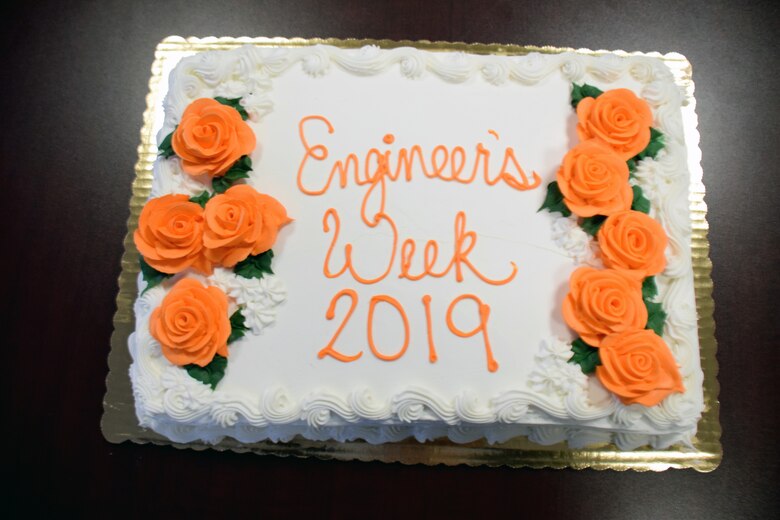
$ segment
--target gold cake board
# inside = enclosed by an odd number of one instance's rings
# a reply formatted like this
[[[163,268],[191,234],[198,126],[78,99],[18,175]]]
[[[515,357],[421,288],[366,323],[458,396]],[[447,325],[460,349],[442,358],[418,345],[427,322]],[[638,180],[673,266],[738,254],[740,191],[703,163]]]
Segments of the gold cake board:
[[[682,111],[691,172],[690,209],[692,221],[692,254],[702,370],[704,374],[704,409],[692,449],[681,447],[658,450],[647,447],[631,451],[621,451],[611,444],[574,450],[562,443],[541,447],[522,436],[503,443],[491,445],[484,440],[465,444],[457,444],[447,440],[420,443],[411,438],[400,442],[375,445],[364,442],[311,441],[298,437],[292,442],[274,443],[269,441],[245,444],[227,437],[216,446],[200,442],[175,443],[152,431],[138,426],[128,370],[131,362],[127,341],[134,328],[133,303],[137,296],[138,254],[132,239],[141,210],[149,195],[152,182],[152,168],[157,152],[154,123],[163,117],[163,74],[183,57],[202,51],[233,48],[248,44],[270,47],[295,47],[324,44],[347,48],[376,45],[382,48],[409,46],[432,51],[463,51],[476,54],[523,55],[531,52],[554,53],[573,51],[584,54],[596,55],[608,52],[579,49],[492,44],[476,44],[418,41],[257,38],[185,38],[170,36],[158,44],[152,68],[132,191],[128,232],[125,238],[111,347],[108,359],[109,369],[101,428],[106,439],[114,444],[126,441],[171,445],[177,448],[228,450],[281,456],[312,457],[323,459],[398,462],[406,464],[486,465],[490,466],[612,469],[616,470],[661,471],[670,468],[691,468],[703,472],[712,471],[720,464],[721,456],[716,349],[714,330],[711,269],[703,186],[691,65],[683,55],[675,54],[610,52],[620,55],[644,55],[662,59],[671,70],[677,84],[686,93]]]

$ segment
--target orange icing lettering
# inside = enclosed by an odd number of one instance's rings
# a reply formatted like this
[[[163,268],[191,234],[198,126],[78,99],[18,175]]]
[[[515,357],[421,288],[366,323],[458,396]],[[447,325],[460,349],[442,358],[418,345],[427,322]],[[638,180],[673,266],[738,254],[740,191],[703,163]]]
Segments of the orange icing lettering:
[[[380,153],[377,149],[373,148],[366,153],[364,172],[365,170],[366,178],[363,183],[370,183],[370,186],[366,192],[361,205],[361,219],[370,226],[372,222],[376,223],[380,214],[384,213],[386,197],[386,189],[385,176],[389,173],[388,166],[388,161],[389,151],[384,154]],[[369,219],[366,209],[369,201],[378,185],[379,187],[379,207],[373,219]],[[375,172],[369,176],[369,166],[372,157],[375,157],[377,166]]]
[[[519,191],[524,191],[536,188],[541,183],[541,179],[536,172],[532,172],[534,182],[529,184],[527,176],[522,168],[517,161],[514,151],[511,147],[505,147],[504,158],[499,174],[493,179],[489,178],[488,164],[490,152],[483,147],[481,142],[478,146],[478,151],[483,153],[486,157],[484,161],[483,174],[485,182],[490,186],[495,185],[502,181],[508,186]],[[516,169],[521,179],[520,181],[514,178],[507,170],[507,166],[510,160]],[[493,131],[491,134],[498,138],[498,134]]]
[[[370,301],[367,318],[367,342],[372,353],[379,359],[385,361],[395,361],[402,357],[409,348],[410,340],[410,324],[404,308],[398,300],[386,294],[372,296]],[[481,332],[483,339],[487,361],[487,368],[489,372],[497,372],[499,365],[494,358],[488,331],[488,323],[490,316],[490,307],[477,296],[470,294],[462,294],[454,299],[447,308],[445,320],[448,328],[454,335],[463,338],[470,338]],[[379,351],[374,338],[374,314],[378,303],[387,303],[396,309],[402,319],[404,330],[404,340],[399,350],[394,354],[385,354]],[[356,291],[347,288],[340,291],[334,295],[326,312],[326,318],[331,321],[335,316],[335,308],[339,299],[344,296],[349,297],[352,302],[343,320],[326,346],[319,351],[317,357],[321,359],[330,356],[341,362],[347,363],[355,361],[363,355],[362,350],[354,355],[347,355],[334,349],[334,344],[353,314],[358,302],[358,296]],[[479,324],[471,330],[462,330],[454,323],[452,315],[456,306],[465,298],[478,304]],[[438,362],[438,357],[433,335],[431,305],[432,297],[426,293],[422,298],[425,315],[426,330],[428,349],[428,359],[431,364]]]
[[[474,178],[474,174],[469,178],[461,178],[460,175],[465,165],[466,159],[465,151],[461,146],[457,146],[452,149],[450,156],[450,162],[452,175],[451,179],[464,184],[470,183]]]
[[[408,347],[410,338],[410,332],[408,318],[401,304],[396,299],[386,295],[377,295],[371,298],[368,314],[368,329],[367,334],[369,346],[376,357],[385,361],[393,361],[401,357],[406,351]],[[376,305],[381,302],[385,302],[396,308],[403,320],[405,334],[403,346],[395,355],[386,355],[379,352],[375,345],[373,333],[373,325],[374,319],[373,317]]]
[[[514,150],[508,146],[505,150],[505,155],[501,170],[499,177],[508,185],[519,191],[529,190],[539,186],[541,179],[536,172],[532,172],[534,181],[530,185],[527,176],[523,169],[519,164],[515,156]],[[513,177],[507,170],[507,166],[510,159],[522,180],[519,181]]]
[[[462,210],[456,215],[455,224],[455,245],[453,258],[451,263],[447,270],[454,264],[456,272],[456,280],[459,282],[463,280],[463,276],[461,270],[461,264],[465,264],[477,277],[484,282],[493,285],[502,285],[511,281],[517,273],[517,267],[514,262],[510,262],[512,269],[512,273],[504,279],[498,280],[494,280],[486,277],[469,261],[468,255],[476,244],[477,237],[475,231],[465,231],[466,225],[466,214]],[[466,246],[464,244],[468,240],[470,245]]]
[[[423,271],[418,275],[414,275],[409,272],[416,247],[415,243],[413,239],[407,239],[402,243],[401,254],[401,262],[399,278],[405,278],[414,281],[420,280],[426,276],[440,277],[445,275],[449,270],[449,266],[443,273],[434,273],[433,268],[438,257],[438,243],[434,240],[428,240],[425,246],[423,256]]]
[[[535,188],[540,184],[541,180],[536,172],[532,172],[534,182],[529,184],[528,178],[525,172],[516,159],[515,152],[511,147],[505,148],[504,158],[499,175],[493,180],[489,180],[487,169],[484,172],[484,178],[488,185],[494,185],[502,180],[509,186],[519,191],[524,191]],[[520,182],[512,176],[507,170],[507,166],[510,159],[521,179]],[[496,140],[500,139],[499,135],[495,130],[489,129],[488,133],[493,136]],[[487,152],[488,157],[489,159],[489,152]]]
[[[303,117],[299,123],[299,136],[306,152],[302,159],[297,172],[297,185],[300,191],[308,195],[320,195],[324,193],[328,190],[339,165],[341,166],[340,175],[340,187],[344,188],[347,183],[347,172],[340,160],[332,169],[325,185],[320,190],[309,189],[304,186],[303,181],[303,171],[307,162],[310,157],[318,161],[327,159],[329,152],[326,146],[319,144],[314,146],[310,146],[304,132],[304,124],[311,120],[318,120],[323,122],[327,125],[328,133],[333,134],[334,128],[328,119],[322,116],[314,115]],[[357,175],[357,159],[356,155],[354,159],[355,169],[355,175]],[[351,155],[346,164],[350,164]]]
[[[425,310],[426,325],[427,331],[427,336],[429,351],[429,363],[435,363],[438,359],[435,346],[434,344],[432,328],[431,312],[430,308],[431,296],[426,294],[422,299]]]
[[[394,177],[398,179],[402,169],[405,170],[404,180],[408,182],[412,181],[412,171],[415,155],[426,178],[430,176],[424,162],[422,155],[422,148],[418,145],[414,145],[409,149],[405,148],[401,148],[398,153],[397,164]]]
[[[455,267],[455,279],[459,282],[463,281],[463,266],[467,267],[471,272],[484,282],[493,285],[503,285],[509,283],[516,276],[518,268],[514,262],[510,262],[513,271],[503,279],[492,279],[484,275],[473,265],[468,256],[476,245],[477,237],[475,231],[466,231],[466,214],[461,211],[456,214],[454,232],[455,238],[453,255],[451,261],[443,271],[437,272],[433,270],[438,254],[438,243],[434,240],[427,241],[424,251],[423,269],[420,274],[414,275],[409,272],[416,247],[413,239],[406,239],[402,244],[400,257],[401,261],[399,278],[404,278],[414,281],[420,280],[426,276],[431,276],[437,278],[447,275]]]
[[[394,220],[384,213],[378,213],[373,222],[366,224],[372,228],[378,226],[381,221],[386,221],[392,229],[393,238],[392,251],[386,268],[384,272],[375,278],[366,278],[362,276],[355,270],[352,259],[353,243],[348,243],[344,245],[345,262],[341,269],[335,273],[331,272],[329,267],[331,255],[339,235],[340,227],[340,222],[337,210],[333,208],[329,208],[323,217],[323,229],[326,233],[330,231],[328,224],[328,217],[332,217],[334,221],[334,235],[325,257],[323,265],[323,272],[326,277],[331,278],[335,278],[341,276],[344,272],[348,270],[353,278],[358,282],[369,285],[380,281],[387,277],[392,267],[394,261],[398,238],[398,233]]]
[[[474,180],[478,174],[478,171],[481,161],[482,165],[482,175],[488,185],[493,185],[496,183],[490,183],[489,178],[489,169],[490,151],[486,149],[482,143],[478,143],[476,147],[476,156],[469,181],[470,182]]]
[[[326,233],[330,231],[330,228],[328,224],[328,217],[332,217],[334,221],[334,235],[330,245],[327,251],[323,266],[323,273],[328,278],[335,278],[342,275],[347,270],[347,263],[335,274],[330,271],[329,267],[331,254],[338,238],[340,229],[340,222],[337,211],[333,208],[329,208],[325,213],[323,217],[323,231]]]
[[[358,297],[356,292],[351,289],[343,289],[336,294],[331,300],[330,304],[326,312],[326,319],[331,320],[335,317],[335,307],[338,300],[343,296],[347,296],[351,298],[351,305],[344,319],[336,331],[328,344],[318,352],[318,358],[321,359],[329,355],[340,361],[345,363],[354,361],[360,358],[363,352],[359,352],[355,355],[349,356],[336,351],[333,346],[337,338],[340,334],[353,313],[357,305]]]
[[[453,180],[452,177],[447,177],[441,174],[449,162],[449,151],[444,145],[437,145],[433,150],[431,156],[431,162],[433,169],[432,177],[437,177],[444,181],[449,181]],[[438,158],[439,154],[443,156],[441,159]]]
[[[326,126],[328,134],[335,134],[335,128],[326,117],[319,115],[309,115],[301,119],[298,126],[300,140],[305,150],[297,172],[297,185],[300,191],[308,195],[317,196],[324,194],[330,189],[333,180],[337,175],[340,188],[345,188],[351,175],[356,186],[369,185],[362,203],[361,216],[367,224],[374,221],[365,214],[368,201],[378,188],[380,201],[377,213],[383,212],[385,207],[386,179],[394,182],[402,178],[407,182],[412,181],[415,162],[425,178],[469,184],[474,181],[481,169],[481,176],[487,185],[492,186],[501,182],[514,190],[525,191],[540,186],[541,179],[536,172],[532,172],[533,181],[529,181],[528,177],[517,161],[514,149],[506,146],[501,169],[494,178],[490,176],[490,151],[478,142],[470,176],[463,176],[466,160],[466,151],[460,146],[449,148],[443,145],[436,145],[428,156],[428,164],[420,144],[400,148],[395,154],[389,150],[382,152],[375,148],[368,149],[364,157],[362,172],[357,154],[349,153],[344,160],[336,160],[319,188],[308,187],[304,180],[304,171],[311,159],[318,162],[327,161],[330,152],[325,144],[311,144],[306,134],[306,127],[313,122],[318,121]],[[388,133],[383,138],[383,142],[388,145],[395,142],[395,135]],[[493,130],[487,132],[498,140],[498,133]],[[509,165],[516,170],[516,175],[510,174]],[[448,165],[450,174],[443,174]]]
[[[478,332],[482,332],[486,352],[487,362],[487,367],[490,372],[498,371],[499,365],[495,360],[493,356],[487,329],[487,324],[490,313],[490,309],[489,305],[483,303],[477,296],[469,294],[463,294],[452,301],[447,310],[446,317],[446,322],[449,329],[452,333],[460,337],[465,338],[475,336]],[[480,324],[470,331],[462,331],[455,325],[452,319],[452,313],[456,305],[463,299],[469,299],[473,301],[478,305],[480,320]]]
[[[399,234],[395,222],[386,212],[388,182],[404,181],[412,182],[415,170],[428,179],[470,184],[480,176],[488,187],[501,183],[514,190],[525,191],[538,187],[542,179],[534,171],[530,180],[516,158],[514,149],[505,146],[501,169],[491,177],[491,152],[481,142],[477,143],[470,173],[466,174],[467,154],[462,146],[436,145],[427,156],[418,144],[392,151],[370,148],[361,159],[355,152],[333,162],[326,176],[306,175],[306,167],[313,162],[325,162],[331,154],[324,143],[311,143],[305,132],[309,124],[324,124],[328,134],[335,134],[335,128],[325,116],[309,115],[299,121],[299,136],[305,151],[297,172],[297,186],[302,193],[313,196],[325,195],[336,178],[340,188],[346,188],[351,179],[355,186],[366,186],[360,208],[360,218],[368,228],[375,228],[384,222],[392,232],[392,247],[384,272],[370,278],[356,271],[353,260],[353,243],[343,244],[344,264],[336,271],[331,270],[331,258],[340,235],[340,218],[336,208],[328,208],[323,215],[323,232],[334,232],[322,266],[326,278],[337,278],[348,272],[356,282],[368,285],[384,280],[393,268],[397,251],[400,258],[400,278],[416,281],[427,276],[441,278],[454,271],[455,280],[462,283],[466,269],[486,284],[503,285],[512,281],[518,273],[517,264],[510,262],[511,272],[503,278],[492,278],[482,273],[468,258],[478,242],[476,231],[468,230],[465,211],[456,212],[454,222],[454,238],[452,254],[446,267],[437,269],[439,246],[438,240],[427,240],[423,249],[421,272],[411,273],[417,242],[411,238],[404,239],[398,248]],[[376,295],[370,299],[367,322],[368,347],[376,357],[385,361],[394,361],[403,356],[409,347],[410,327],[407,315],[399,301],[388,295]],[[463,294],[454,299],[447,308],[446,325],[452,333],[462,338],[470,338],[481,332],[483,337],[488,371],[495,372],[500,367],[493,356],[488,330],[490,307],[473,294]],[[389,356],[379,351],[374,340],[374,313],[377,305],[383,302],[393,306],[402,318],[404,329],[404,341],[398,352]],[[326,346],[317,353],[319,359],[329,356],[346,363],[359,359],[363,352],[348,356],[336,350],[334,344],[354,312],[358,302],[358,295],[353,289],[342,289],[332,298],[325,319],[333,320],[337,301],[344,296],[351,298],[351,304],[343,320]],[[452,314],[457,304],[465,299],[473,301],[478,307],[479,323],[474,329],[466,331],[457,327],[453,321]],[[437,363],[438,357],[433,335],[430,294],[422,297],[425,316],[429,363]],[[385,145],[394,144],[395,136],[389,132],[381,138]],[[498,141],[501,137],[492,129],[487,132]]]

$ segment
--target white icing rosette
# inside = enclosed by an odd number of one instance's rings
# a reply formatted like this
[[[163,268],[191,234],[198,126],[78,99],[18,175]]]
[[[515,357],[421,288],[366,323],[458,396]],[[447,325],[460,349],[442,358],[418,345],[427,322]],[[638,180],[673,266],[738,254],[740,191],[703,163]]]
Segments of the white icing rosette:
[[[578,264],[597,265],[597,259],[595,252],[597,246],[591,236],[589,235],[578,225],[576,216],[565,217],[556,213],[552,225],[552,238],[556,245],[563,250]]]
[[[262,278],[247,278],[236,274],[230,270],[223,268],[215,268],[213,275],[209,277],[209,283],[220,288],[238,304],[245,319],[245,325],[251,329],[254,334],[260,334],[262,330],[275,322],[277,314],[277,308],[286,300],[286,290],[283,283],[277,275],[265,274]]]
[[[423,76],[426,69],[426,61],[416,49],[410,49],[400,57],[399,62],[400,70],[403,76],[412,79],[417,79]]]

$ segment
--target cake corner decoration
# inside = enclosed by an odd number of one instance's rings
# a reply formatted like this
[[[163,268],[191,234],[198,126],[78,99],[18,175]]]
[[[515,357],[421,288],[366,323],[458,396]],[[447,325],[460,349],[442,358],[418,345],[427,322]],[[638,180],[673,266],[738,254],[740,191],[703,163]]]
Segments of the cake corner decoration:
[[[653,275],[661,273],[666,265],[664,253],[668,240],[663,227],[649,215],[650,203],[638,185],[629,183],[630,174],[645,157],[655,157],[663,147],[663,133],[652,128],[653,117],[649,105],[628,89],[601,90],[588,84],[572,84],[571,103],[578,115],[577,134],[581,141],[565,155],[555,181],[549,184],[545,200],[541,208],[567,216],[574,214],[583,230],[597,239],[600,258],[606,268],[580,267],[572,273],[568,293],[561,308],[564,320],[579,336],[571,343],[572,355],[569,361],[579,365],[585,374],[595,373],[603,385],[626,404],[656,405],[671,393],[684,391],[679,369],[662,337],[666,315],[660,303],[654,301],[657,289]]]
[[[701,408],[695,311],[685,305],[693,295],[692,275],[685,262],[685,224],[677,194],[687,188],[687,168],[678,130],[679,102],[654,82],[670,80],[659,60],[622,56],[607,60],[573,53],[496,56],[399,48],[350,49],[319,45],[282,49],[249,46],[185,58],[171,73],[152,191],[133,234],[141,268],[135,330],[130,339],[131,373],[139,422],[177,442],[218,442],[227,435],[243,442],[290,440],[297,435],[316,440],[391,442],[408,438],[500,442],[520,434],[541,445],[567,440],[572,448],[609,441],[626,450],[645,444],[664,446],[690,440]],[[452,125],[452,106],[458,106],[465,116]],[[272,105],[273,117],[257,117]]]
[[[235,311],[228,315],[229,296],[215,284],[205,286],[198,280],[186,276],[186,271],[208,277],[214,274],[215,267],[232,269],[236,275],[246,278],[260,278],[271,273],[272,248],[279,229],[291,221],[284,206],[274,198],[237,181],[248,178],[252,167],[249,156],[256,144],[254,132],[244,121],[248,116],[237,99],[216,98],[197,98],[185,108],[181,124],[162,141],[159,154],[162,160],[181,160],[183,170],[192,176],[209,175],[212,179],[212,192],[205,186],[200,195],[168,194],[151,198],[143,207],[133,239],[140,254],[141,275],[146,284],[144,292],[178,275],[159,307],[152,312],[149,325],[152,336],[159,342],[163,355],[174,365],[184,367],[189,375],[214,389],[224,375],[228,359],[227,345],[243,337],[247,331],[260,328],[247,326],[244,310],[255,303],[254,298],[239,297]]]

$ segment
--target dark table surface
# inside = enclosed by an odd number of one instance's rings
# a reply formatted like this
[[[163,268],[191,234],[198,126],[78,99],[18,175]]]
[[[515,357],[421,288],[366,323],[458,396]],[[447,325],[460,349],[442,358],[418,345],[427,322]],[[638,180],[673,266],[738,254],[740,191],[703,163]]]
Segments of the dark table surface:
[[[653,518],[769,518],[778,516],[778,346],[777,295],[780,263],[780,201],[777,176],[778,114],[778,8],[771,3],[600,1],[537,2],[484,1],[308,2],[155,2],[9,2],[2,5],[2,196],[3,334],[2,383],[5,449],[3,468],[11,483],[2,490],[4,511],[109,509],[122,515],[253,512],[258,515],[304,512],[327,517],[409,514],[471,516],[503,512],[533,512],[550,517]],[[693,64],[711,240],[724,455],[721,467],[709,475],[686,470],[652,473],[411,466],[392,464],[288,459],[105,442],[99,428],[109,346],[134,164],[155,46],[165,35],[353,37],[511,43],[684,53]]]

